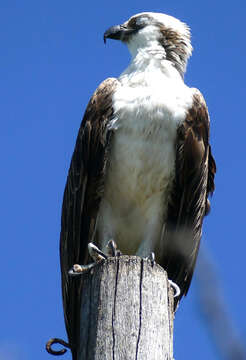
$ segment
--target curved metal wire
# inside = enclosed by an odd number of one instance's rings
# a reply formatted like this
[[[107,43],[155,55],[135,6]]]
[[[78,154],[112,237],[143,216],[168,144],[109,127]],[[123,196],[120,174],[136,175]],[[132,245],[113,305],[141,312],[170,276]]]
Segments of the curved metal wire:
[[[67,349],[63,348],[63,349],[57,351],[52,349],[52,345],[54,344],[58,344],[62,345],[67,348],[71,349],[70,345],[68,343],[61,339],[57,338],[51,338],[46,344],[46,349],[48,353],[54,355],[58,356],[63,355],[67,352]]]

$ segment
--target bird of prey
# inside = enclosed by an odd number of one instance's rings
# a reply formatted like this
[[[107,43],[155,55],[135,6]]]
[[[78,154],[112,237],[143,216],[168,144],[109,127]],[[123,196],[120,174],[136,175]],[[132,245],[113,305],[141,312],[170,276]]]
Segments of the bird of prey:
[[[109,78],[101,83],[91,98],[85,112],[79,131],[67,179],[63,202],[60,247],[63,301],[66,326],[70,345],[74,355],[73,346],[78,342],[81,277],[73,278],[69,276],[69,270],[76,264],[89,264],[88,244],[92,242],[105,252],[108,241],[113,238],[122,254],[134,254],[145,257],[154,252],[157,261],[167,272],[170,279],[180,287],[180,294],[177,301],[188,291],[192,277],[198,252],[202,229],[203,218],[209,211],[210,205],[208,197],[214,191],[214,177],[216,169],[209,142],[209,116],[206,104],[199,90],[187,86],[184,82],[184,75],[188,59],[192,51],[189,27],[174,17],[159,13],[145,12],[133,16],[121,25],[110,27],[104,34],[104,40],[111,39],[119,40],[126,44],[132,56],[130,64],[118,78]]]

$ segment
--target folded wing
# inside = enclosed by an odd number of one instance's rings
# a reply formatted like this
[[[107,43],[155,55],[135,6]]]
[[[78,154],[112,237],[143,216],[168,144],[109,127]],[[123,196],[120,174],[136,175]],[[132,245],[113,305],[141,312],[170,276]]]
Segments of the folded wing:
[[[199,248],[202,229],[203,218],[209,211],[210,207],[208,197],[214,190],[214,178],[216,170],[216,165],[211,153],[211,149],[209,143],[209,117],[206,104],[201,94],[198,90],[194,89],[193,104],[189,110],[185,120],[179,127],[177,132],[176,151],[176,172],[168,208],[168,216],[163,239],[163,246],[161,264],[168,273],[169,278],[175,282],[180,287],[181,293],[179,299],[184,295],[186,295],[189,288],[193,273]]]
[[[74,264],[86,264],[88,261],[88,243],[93,240],[100,201],[103,193],[105,173],[107,166],[108,154],[112,133],[108,125],[113,116],[112,101],[112,95],[118,83],[115,78],[109,78],[100,85],[90,100],[80,127],[68,175],[63,199],[60,242],[60,255],[62,279],[62,291],[65,321],[70,345],[72,348],[73,358],[76,359],[75,349],[79,334],[80,302],[80,297],[82,282],[82,277],[69,277],[68,272]]]

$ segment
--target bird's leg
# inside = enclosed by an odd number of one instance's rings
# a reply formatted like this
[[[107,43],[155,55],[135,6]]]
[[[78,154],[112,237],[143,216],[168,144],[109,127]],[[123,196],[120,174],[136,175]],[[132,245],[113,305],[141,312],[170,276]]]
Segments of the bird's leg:
[[[85,265],[74,264],[72,268],[72,269],[69,270],[69,275],[74,276],[80,275],[83,273],[87,272],[96,266],[99,262],[108,258],[108,256],[116,257],[121,255],[121,252],[117,249],[117,245],[113,239],[112,239],[108,242],[107,247],[108,251],[108,255],[107,255],[103,252],[95,245],[93,243],[89,243],[88,246],[88,251],[91,257],[94,261],[95,262]]]
[[[107,247],[109,256],[115,257],[117,256],[121,256],[122,254],[117,248],[117,246],[114,240],[112,239],[108,242]]]
[[[90,255],[93,260],[97,263],[104,259],[107,259],[108,256],[101,251],[97,246],[92,243],[89,243],[88,246],[88,250]]]
[[[102,252],[99,248],[92,243],[89,243],[88,246],[88,251],[90,255],[95,262],[85,265],[74,264],[72,268],[72,269],[69,270],[69,275],[74,276],[80,275],[83,273],[87,272],[93,268],[101,261],[105,259],[107,259],[107,255]]]
[[[179,286],[171,280],[169,278],[168,280],[169,284],[170,284],[174,291],[174,298],[178,297],[179,296],[181,292]]]

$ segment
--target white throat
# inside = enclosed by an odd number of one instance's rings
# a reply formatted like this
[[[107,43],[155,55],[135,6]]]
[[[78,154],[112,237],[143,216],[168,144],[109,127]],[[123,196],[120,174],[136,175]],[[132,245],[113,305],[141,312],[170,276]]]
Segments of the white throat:
[[[165,51],[163,47],[160,43],[158,39],[159,39],[159,34],[157,28],[153,26],[149,26],[147,30],[145,29],[142,30],[127,43],[128,48],[132,56],[132,58],[134,58],[140,54],[149,54],[153,56],[155,54],[159,54],[162,58],[166,55]]]
[[[158,40],[158,33],[157,29],[153,26],[151,32],[149,28],[147,33],[145,33],[144,29],[135,37],[127,43],[128,49],[132,56],[131,62],[125,71],[120,76],[119,81],[124,80],[125,76],[133,76],[141,73],[145,73],[144,78],[148,78],[148,73],[150,78],[154,76],[154,74],[160,75],[161,74],[173,79],[182,80],[182,76],[180,74],[176,69],[172,62],[166,59],[166,53],[164,48]]]
[[[148,86],[153,83],[160,83],[162,78],[164,77],[175,82],[183,82],[183,78],[171,62],[165,59],[165,53],[163,48],[157,46],[155,47],[139,49],[134,57],[133,55],[129,65],[121,75],[120,74],[119,80],[122,84],[126,81],[129,82],[129,80],[134,83],[136,78],[139,86],[142,80],[142,86]]]

